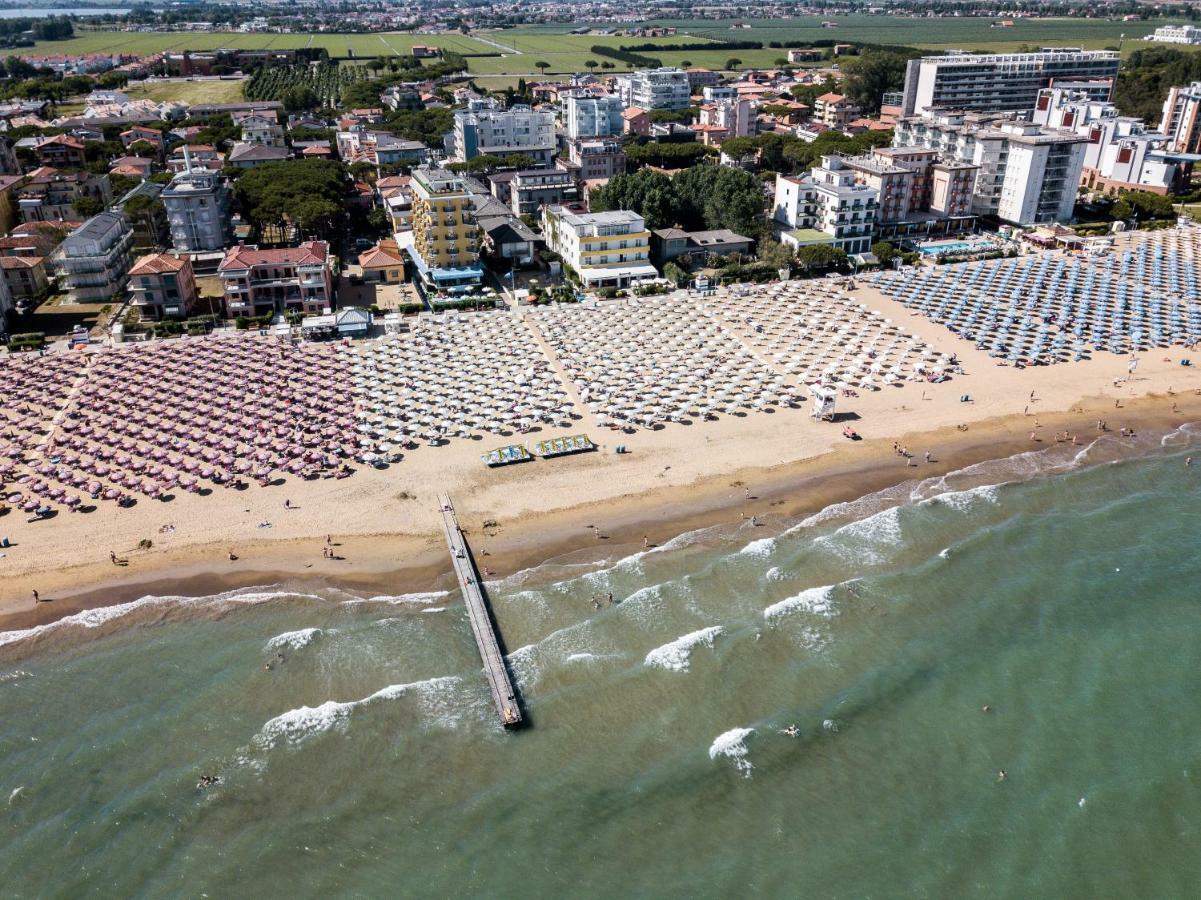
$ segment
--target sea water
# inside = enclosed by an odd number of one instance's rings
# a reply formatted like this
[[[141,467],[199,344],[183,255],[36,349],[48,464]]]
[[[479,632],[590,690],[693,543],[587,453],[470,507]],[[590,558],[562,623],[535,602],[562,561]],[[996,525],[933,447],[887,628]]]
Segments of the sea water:
[[[1160,439],[1107,437],[1089,448],[1060,446],[905,485],[772,528],[744,525],[693,532],[645,553],[610,548],[605,559],[556,559],[488,586],[532,727],[508,734],[498,724],[461,602],[449,593],[374,598],[255,589],[205,598],[151,597],[0,638],[0,889],[3,896],[566,896],[1079,897],[1192,896],[1201,877],[1201,666],[1201,468],[1184,465],[1198,438],[1186,428]],[[218,775],[217,786],[197,788],[203,774]]]

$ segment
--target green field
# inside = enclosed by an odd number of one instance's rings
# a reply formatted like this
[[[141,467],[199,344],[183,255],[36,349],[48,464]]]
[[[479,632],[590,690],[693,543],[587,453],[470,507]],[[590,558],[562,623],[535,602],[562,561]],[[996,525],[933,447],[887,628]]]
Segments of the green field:
[[[34,48],[0,50],[4,55],[19,52],[23,54],[60,53],[75,55],[105,52],[148,54],[165,50],[211,50],[219,48],[252,49],[295,49],[307,47],[324,47],[334,57],[353,55],[366,58],[401,54],[409,55],[414,44],[424,44],[467,53],[496,52],[494,48],[461,35],[424,35],[408,33],[348,34],[314,34],[142,32],[102,31],[81,31],[71,40],[41,42]]]
[[[197,104],[238,102],[243,99],[243,82],[239,80],[198,80],[196,81],[167,81],[148,83],[134,83],[127,88],[126,93],[133,99],[147,99],[159,103],[171,100],[179,101],[192,105]]]
[[[664,20],[653,24],[673,25],[681,30],[675,38],[649,39],[629,36],[571,35],[567,25],[539,25],[479,32],[480,40],[459,34],[427,35],[409,33],[333,34],[81,32],[73,40],[41,43],[33,50],[0,52],[56,52],[74,54],[116,51],[146,54],[163,50],[208,50],[224,47],[247,49],[323,47],[334,57],[368,58],[409,53],[415,44],[427,44],[462,53],[504,53],[500,56],[473,57],[469,61],[470,72],[488,76],[538,77],[537,61],[548,62],[548,75],[583,71],[586,59],[604,60],[590,53],[592,45],[618,46],[654,42],[664,49],[644,52],[668,65],[684,63],[721,70],[729,58],[740,59],[743,67],[771,67],[787,48],[822,41],[903,45],[940,50],[955,48],[1005,52],[1022,46],[1081,46],[1095,49],[1117,45],[1125,34],[1124,52],[1152,45],[1139,39],[1167,21],[1132,22],[1079,18],[1017,19],[1013,27],[993,28],[989,18],[971,17],[922,18],[879,15],[852,15],[829,17],[805,16],[771,20],[749,20],[751,28],[731,28],[728,21]],[[721,43],[732,40],[754,40],[766,45],[761,50],[727,50]],[[672,51],[673,44],[712,40],[712,50]],[[491,40],[514,52],[503,52],[484,41]],[[822,21],[836,21],[837,28],[821,28]],[[772,40],[784,44],[785,48],[767,48]],[[619,72],[630,67],[611,60]]]

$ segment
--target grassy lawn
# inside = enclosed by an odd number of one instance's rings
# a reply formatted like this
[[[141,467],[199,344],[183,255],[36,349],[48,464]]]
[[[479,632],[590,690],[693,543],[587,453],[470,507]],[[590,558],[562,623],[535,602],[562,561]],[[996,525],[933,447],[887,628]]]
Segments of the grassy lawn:
[[[243,82],[239,80],[199,80],[195,81],[169,81],[131,84],[126,91],[132,99],[145,99],[157,102],[173,100],[183,102],[190,105],[209,103],[228,103],[242,101],[243,97]]]

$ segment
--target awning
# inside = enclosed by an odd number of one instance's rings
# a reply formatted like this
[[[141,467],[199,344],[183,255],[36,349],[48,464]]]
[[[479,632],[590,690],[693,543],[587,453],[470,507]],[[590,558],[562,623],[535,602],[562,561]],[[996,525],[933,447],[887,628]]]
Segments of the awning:
[[[639,265],[604,267],[584,267],[580,269],[580,277],[586,281],[616,279],[627,279],[656,278],[660,277],[658,271],[653,265],[643,264]]]

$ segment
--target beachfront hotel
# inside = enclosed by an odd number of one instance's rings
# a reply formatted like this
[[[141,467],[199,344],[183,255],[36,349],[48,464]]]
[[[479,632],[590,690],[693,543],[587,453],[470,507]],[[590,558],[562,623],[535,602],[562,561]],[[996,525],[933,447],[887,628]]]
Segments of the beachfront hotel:
[[[582,284],[589,288],[606,287],[624,287],[637,280],[657,278],[659,273],[650,262],[649,232],[642,217],[633,211],[617,210],[586,214],[574,213],[561,206],[548,206],[543,209],[542,225],[548,248],[561,256],[565,264],[577,274]]]
[[[129,271],[130,304],[138,310],[140,321],[160,321],[166,318],[182,319],[192,314],[198,301],[197,289],[190,258],[179,254],[156,253],[140,257]]]
[[[847,167],[839,156],[823,156],[821,165],[813,168],[809,174],[798,176],[777,175],[773,219],[780,232],[781,241],[793,247],[828,244],[849,254],[867,253],[870,249],[879,201],[877,189],[856,181],[856,170]]]
[[[478,229],[472,196],[463,179],[445,169],[417,168],[412,171],[412,231],[400,236],[423,282],[431,288],[457,291],[479,284],[484,276],[479,261]]]
[[[227,252],[218,269],[222,283],[225,307],[229,316],[251,316],[268,315],[288,311],[314,315],[323,313],[332,307],[333,291],[328,244],[320,241],[308,241],[296,247],[261,250],[256,246],[237,245]]]

